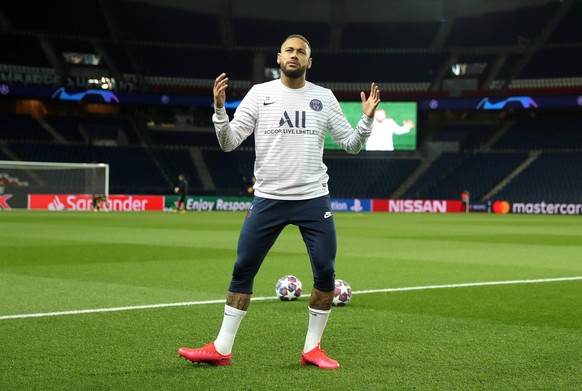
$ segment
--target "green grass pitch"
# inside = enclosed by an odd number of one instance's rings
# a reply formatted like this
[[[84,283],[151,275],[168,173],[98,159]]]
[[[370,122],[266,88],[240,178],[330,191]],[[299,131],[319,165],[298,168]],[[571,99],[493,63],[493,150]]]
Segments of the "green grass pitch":
[[[0,211],[0,389],[8,390],[424,390],[582,390],[582,221],[579,216],[388,214],[335,214],[338,236],[337,278],[348,281],[355,292],[350,305],[333,309],[321,346],[343,366],[336,372],[298,364],[307,325],[307,293],[296,302],[280,302],[274,298],[274,285],[280,276],[295,273],[303,282],[305,293],[311,291],[311,272],[304,244],[296,227],[287,226],[268,256],[255,281],[254,297],[267,299],[254,301],[240,327],[230,367],[197,366],[178,357],[177,349],[182,346],[199,346],[214,339],[219,329],[243,214],[226,212],[175,214]],[[464,286],[454,284],[513,281],[514,283]],[[548,280],[527,284],[524,280]]]

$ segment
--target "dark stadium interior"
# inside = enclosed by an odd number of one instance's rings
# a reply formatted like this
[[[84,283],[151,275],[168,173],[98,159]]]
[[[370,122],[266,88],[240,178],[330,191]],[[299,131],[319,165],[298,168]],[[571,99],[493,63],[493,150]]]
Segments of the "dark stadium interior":
[[[235,151],[226,154],[219,149],[211,120],[213,109],[209,104],[185,105],[104,102],[102,96],[87,96],[81,101],[56,100],[34,94],[103,78],[114,82],[107,91],[155,96],[183,96],[210,99],[215,76],[226,71],[232,81],[228,94],[229,100],[241,99],[252,84],[267,80],[266,68],[276,68],[275,56],[284,37],[297,32],[309,38],[313,49],[313,67],[308,73],[308,80],[332,89],[339,100],[359,101],[359,91],[367,89],[373,80],[381,86],[383,101],[413,101],[445,98],[582,95],[582,28],[582,0],[485,1],[437,0],[386,1],[306,0],[279,3],[263,0],[182,1],[178,0],[108,0],[39,2],[24,0],[0,2],[0,159],[60,162],[105,162],[111,165],[111,194],[170,194],[181,171],[189,178],[191,195],[244,196],[253,171],[254,147],[252,136]],[[582,200],[582,98],[578,98],[578,107],[533,108],[508,106],[500,110],[418,110],[416,151],[387,152],[364,151],[355,157],[340,151],[326,151],[324,158],[331,177],[330,190],[336,198],[458,199],[463,189],[470,189],[474,200],[507,200],[511,202],[574,202]],[[29,92],[15,96],[7,89],[17,87]],[[459,74],[451,71],[458,64]]]

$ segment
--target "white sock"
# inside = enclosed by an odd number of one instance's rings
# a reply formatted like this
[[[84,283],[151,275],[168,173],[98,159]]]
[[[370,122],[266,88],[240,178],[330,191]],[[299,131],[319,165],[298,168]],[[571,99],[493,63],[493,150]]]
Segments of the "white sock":
[[[227,355],[231,353],[235,338],[240,324],[247,311],[241,310],[225,305],[225,311],[222,325],[218,336],[214,342],[215,347],[218,352],[223,355]]]
[[[308,307],[309,313],[309,324],[304,347],[302,352],[308,352],[314,348],[319,344],[324,330],[330,314],[332,310],[318,310]]]

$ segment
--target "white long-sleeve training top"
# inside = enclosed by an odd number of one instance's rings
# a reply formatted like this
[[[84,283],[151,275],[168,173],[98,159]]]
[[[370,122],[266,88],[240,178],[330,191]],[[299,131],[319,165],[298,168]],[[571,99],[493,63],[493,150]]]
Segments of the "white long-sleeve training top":
[[[251,88],[238,107],[231,122],[224,108],[216,108],[212,117],[220,147],[227,152],[234,150],[250,135],[254,132],[256,157],[254,171],[256,182],[254,186],[256,196],[273,199],[288,200],[297,200],[310,199],[329,194],[327,168],[323,162],[323,154],[325,134],[328,130],[332,139],[348,153],[357,154],[370,135],[373,119],[363,115],[358,124],[354,130],[343,113],[336,98],[331,90],[308,82],[300,89],[292,89],[287,87],[279,79],[255,85]]]

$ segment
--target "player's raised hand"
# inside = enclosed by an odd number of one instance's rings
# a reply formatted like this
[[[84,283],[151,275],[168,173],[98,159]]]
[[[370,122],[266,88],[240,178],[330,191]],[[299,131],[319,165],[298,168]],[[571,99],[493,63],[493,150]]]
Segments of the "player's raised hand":
[[[369,117],[373,117],[376,109],[381,100],[380,97],[380,91],[378,86],[374,83],[372,83],[371,86],[370,94],[366,100],[365,92],[361,91],[360,93],[362,104],[362,110],[365,115]]]
[[[226,99],[226,89],[228,86],[228,77],[226,77],[226,73],[222,73],[222,74],[218,76],[215,80],[213,89],[214,103],[215,107],[220,108],[224,107],[224,103]]]

